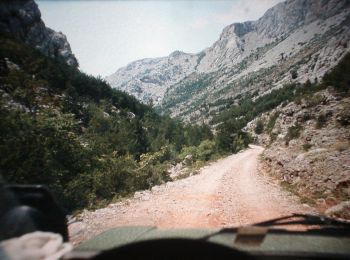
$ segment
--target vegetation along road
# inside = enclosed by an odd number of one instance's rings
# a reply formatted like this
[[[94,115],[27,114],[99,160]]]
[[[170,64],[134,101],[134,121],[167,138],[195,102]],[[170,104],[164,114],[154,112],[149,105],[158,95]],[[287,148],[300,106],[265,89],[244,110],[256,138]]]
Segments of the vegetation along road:
[[[229,156],[203,168],[199,174],[188,178],[153,187],[151,191],[137,192],[133,198],[115,204],[111,204],[106,208],[91,212],[86,211],[82,213],[79,221],[71,224],[69,228],[72,240],[75,244],[83,241],[107,229],[118,226],[147,225],[157,226],[161,228],[218,227],[236,226],[249,224],[297,212],[306,212],[310,210],[298,203],[297,199],[282,189],[267,176],[258,170],[258,164],[259,154],[263,151],[262,147],[252,145],[247,149],[240,153]]]

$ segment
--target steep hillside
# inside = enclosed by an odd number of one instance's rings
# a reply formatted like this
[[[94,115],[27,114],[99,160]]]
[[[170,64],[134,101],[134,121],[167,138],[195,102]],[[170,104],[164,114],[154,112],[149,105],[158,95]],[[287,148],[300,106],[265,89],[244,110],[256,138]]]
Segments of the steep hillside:
[[[72,52],[69,44],[64,34],[60,32],[56,32],[51,29],[46,27],[44,23],[41,19],[41,13],[36,3],[32,0],[2,0],[0,3],[0,32],[5,33],[38,50],[44,55],[52,58],[56,58],[67,63],[69,65],[74,66],[78,66],[77,60]]]
[[[136,61],[121,69],[106,79],[112,86],[134,95],[143,102],[156,104],[161,112],[168,113],[185,121],[198,122],[207,122],[221,112],[239,101],[244,96],[256,97],[264,95],[273,89],[291,83],[311,81],[317,81],[349,51],[350,31],[350,5],[348,1],[288,0],[268,10],[259,20],[233,24],[226,27],[218,40],[210,47],[197,54],[187,54],[178,51],[167,57]]]
[[[167,117],[161,117],[150,108],[127,94],[111,88],[105,81],[82,73],[74,66],[70,66],[60,59],[52,59],[45,56],[38,51],[7,35],[1,35],[0,40],[0,137],[0,187],[3,181],[22,184],[46,184],[62,205],[69,210],[85,207],[99,207],[112,199],[121,197],[140,189],[146,189],[170,179],[167,170],[175,159],[183,146],[199,145],[203,139],[212,139],[211,131],[206,127],[196,127],[186,126]]]
[[[294,97],[294,101],[282,104],[274,109],[262,114],[247,124],[246,130],[252,134],[258,143],[267,147],[262,156],[262,161],[266,171],[281,182],[282,186],[300,196],[302,202],[316,206],[320,212],[335,216],[350,219],[350,123],[349,72],[350,56],[348,56],[329,74],[325,78],[325,84],[322,91],[315,86],[309,86],[309,90]],[[334,86],[325,88],[327,85]]]

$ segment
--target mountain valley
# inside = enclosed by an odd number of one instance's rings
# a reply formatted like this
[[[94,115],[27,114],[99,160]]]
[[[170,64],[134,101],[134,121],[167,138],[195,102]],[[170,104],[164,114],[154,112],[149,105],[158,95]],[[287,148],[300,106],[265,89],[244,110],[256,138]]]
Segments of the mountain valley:
[[[271,8],[258,20],[231,24],[224,28],[218,40],[209,47],[195,54],[174,51],[168,57],[148,58],[132,62],[104,79],[86,74],[79,69],[79,64],[65,35],[46,27],[35,0],[0,1],[0,154],[0,190],[8,183],[46,185],[69,216],[69,228],[72,241],[77,244],[107,229],[119,226],[136,225],[149,225],[168,228],[191,227],[229,227],[249,224],[294,213],[320,214],[350,220],[350,0],[287,0]]]
[[[268,10],[259,20],[233,24],[226,27],[217,41],[210,47],[196,54],[189,54],[179,51],[175,51],[167,57],[136,61],[105,78],[112,86],[131,94],[144,103],[155,105],[158,111],[164,114],[169,114],[186,122],[207,123],[227,108],[237,103],[243,98],[247,96],[254,98],[264,95],[272,90],[287,84],[319,81],[325,73],[339,62],[349,50],[350,33],[349,22],[350,5],[348,1],[312,1],[299,0],[283,2]]]

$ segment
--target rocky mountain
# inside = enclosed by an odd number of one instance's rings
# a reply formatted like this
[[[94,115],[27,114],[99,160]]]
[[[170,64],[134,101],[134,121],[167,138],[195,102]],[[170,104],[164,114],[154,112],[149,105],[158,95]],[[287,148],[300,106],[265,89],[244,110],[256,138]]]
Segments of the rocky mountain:
[[[7,34],[21,41],[27,45],[35,48],[46,56],[60,60],[72,66],[78,66],[77,60],[72,52],[66,37],[63,33],[55,31],[46,27],[44,23],[41,19],[41,13],[36,3],[32,0],[4,0],[0,2],[0,32]]]
[[[210,47],[196,54],[189,54],[177,51],[166,57],[154,59],[146,59],[133,62],[106,78],[111,85],[135,96],[143,102],[156,104],[161,112],[193,122],[206,122],[247,95],[254,97],[261,96],[288,83],[317,81],[349,51],[350,31],[350,3],[346,0],[287,0],[268,10],[259,20],[231,24],[224,29],[219,39]]]
[[[198,63],[198,59],[197,55],[183,53],[179,51],[175,51],[167,57],[152,59],[145,59],[133,62],[127,66],[118,70],[116,73],[107,78],[107,81],[113,86],[137,97],[137,98],[145,103],[152,102],[159,104],[163,99],[166,91],[185,77],[191,74]]]

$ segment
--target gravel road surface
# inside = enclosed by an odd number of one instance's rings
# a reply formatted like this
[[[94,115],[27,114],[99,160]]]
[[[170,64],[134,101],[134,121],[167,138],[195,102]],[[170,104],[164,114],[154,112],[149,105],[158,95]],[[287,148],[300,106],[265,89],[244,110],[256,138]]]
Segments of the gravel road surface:
[[[93,212],[84,211],[80,218],[81,220],[68,225],[72,243],[77,244],[100,233],[105,230],[119,226],[150,225],[165,228],[214,227],[222,227],[246,225],[297,212],[303,214],[312,210],[300,204],[296,198],[284,190],[274,181],[261,171],[258,170],[259,154],[263,151],[262,147],[251,145],[248,149],[215,162],[203,168],[199,174],[180,180],[154,187],[149,191],[137,192],[134,197]]]

